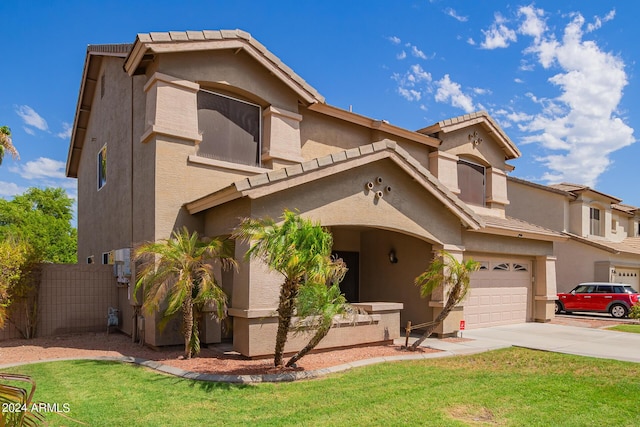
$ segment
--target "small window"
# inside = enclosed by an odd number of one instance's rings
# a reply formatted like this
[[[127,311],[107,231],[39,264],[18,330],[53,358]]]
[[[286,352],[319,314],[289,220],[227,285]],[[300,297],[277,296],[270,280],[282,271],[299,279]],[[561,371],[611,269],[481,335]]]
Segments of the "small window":
[[[527,265],[520,264],[516,263],[514,263],[513,266],[513,270],[516,271],[521,271],[525,272],[528,271]]]
[[[509,271],[510,269],[509,264],[507,263],[502,263],[495,265],[493,268],[494,271]]]
[[[590,234],[593,235],[598,236],[602,235],[601,231],[600,218],[600,209],[594,208],[590,208]]]
[[[593,285],[582,285],[580,286],[579,286],[575,289],[575,293],[593,293],[595,286]]]
[[[596,293],[612,293],[612,287],[609,285],[599,285],[597,288]]]
[[[87,264],[93,264],[94,262],[94,256],[92,255],[88,257],[87,258]]]
[[[98,190],[99,190],[106,185],[107,179],[107,145],[105,144],[101,149],[98,154],[97,161],[97,172]]]
[[[106,252],[102,254],[102,264],[110,264],[109,259],[109,252]]]
[[[459,198],[463,201],[474,205],[485,206],[485,180],[486,171],[484,166],[462,160],[457,161],[458,182],[458,186],[460,190]]]
[[[481,271],[485,271],[489,270],[489,263],[485,261],[479,261],[480,266],[478,270]]]
[[[618,221],[616,219],[612,219],[611,225],[611,229],[612,233],[617,233]]]
[[[613,286],[613,292],[616,293],[624,293],[624,287],[622,286]]]
[[[636,237],[640,237],[640,222],[638,222],[637,225],[636,233]]]

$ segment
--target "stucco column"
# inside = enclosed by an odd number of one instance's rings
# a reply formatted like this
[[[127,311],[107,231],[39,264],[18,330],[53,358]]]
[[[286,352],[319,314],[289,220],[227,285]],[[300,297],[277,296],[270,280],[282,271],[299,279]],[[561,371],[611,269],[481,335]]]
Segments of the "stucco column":
[[[300,134],[300,124],[303,116],[297,113],[270,106],[263,113],[264,128],[262,146],[262,160],[264,165],[275,169],[302,162]]]
[[[459,304],[453,308],[449,314],[439,326],[434,330],[434,334],[440,337],[454,336],[459,329],[460,320],[463,320],[464,313],[463,308],[463,304]],[[433,320],[442,312],[448,296],[448,287],[441,285],[431,294],[431,299],[428,305],[433,308]],[[452,255],[457,261],[462,262],[463,260],[464,248],[460,246],[448,245],[438,248],[434,246],[434,258],[438,256],[438,250],[444,250]]]
[[[533,319],[537,322],[548,322],[555,316],[554,311],[555,301],[557,298],[556,275],[556,256],[538,256],[536,259],[536,264],[534,290],[534,308]]]

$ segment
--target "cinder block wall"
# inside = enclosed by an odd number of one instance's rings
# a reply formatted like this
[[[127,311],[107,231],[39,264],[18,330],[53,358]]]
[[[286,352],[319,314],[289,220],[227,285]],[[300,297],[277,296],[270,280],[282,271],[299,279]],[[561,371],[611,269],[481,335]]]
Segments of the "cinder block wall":
[[[40,337],[67,333],[91,331],[106,331],[108,307],[118,308],[118,293],[112,266],[96,264],[44,264],[42,272],[39,299],[39,321],[36,335]],[[0,333],[0,340],[20,338],[20,335],[14,326],[9,324]]]

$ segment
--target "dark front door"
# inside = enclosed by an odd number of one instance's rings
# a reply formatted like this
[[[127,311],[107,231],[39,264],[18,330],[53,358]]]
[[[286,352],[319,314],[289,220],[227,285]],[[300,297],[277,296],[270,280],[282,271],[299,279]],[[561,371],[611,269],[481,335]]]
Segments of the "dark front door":
[[[340,284],[340,289],[345,296],[348,302],[354,303],[359,301],[359,252],[334,251],[333,255],[338,258],[341,258],[347,266],[348,270],[343,280]]]

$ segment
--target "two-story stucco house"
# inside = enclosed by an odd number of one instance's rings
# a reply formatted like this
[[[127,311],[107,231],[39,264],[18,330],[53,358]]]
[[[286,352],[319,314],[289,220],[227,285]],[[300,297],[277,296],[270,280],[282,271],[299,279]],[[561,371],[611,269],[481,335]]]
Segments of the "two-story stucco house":
[[[537,224],[550,229],[562,232],[570,239],[556,242],[555,249],[557,260],[557,283],[559,292],[567,292],[581,282],[597,281],[627,283],[638,289],[640,284],[640,208],[623,204],[621,199],[608,195],[586,186],[566,183],[547,186],[536,184],[516,178],[508,177],[508,188],[511,203],[507,209],[508,214]]]
[[[401,327],[409,320],[416,324],[432,320],[442,308],[445,295],[440,291],[424,301],[412,281],[428,266],[436,250],[446,249],[459,259],[472,258],[482,263],[482,269],[473,275],[470,298],[436,331],[441,335],[453,334],[464,317],[468,328],[531,321],[547,321],[553,316],[556,282],[553,242],[566,239],[561,233],[504,215],[511,198],[507,185],[508,161],[521,155],[515,145],[486,112],[468,114],[413,131],[328,105],[318,92],[246,32],[235,30],[139,34],[132,45],[100,45],[88,47],[67,164],[67,176],[78,178],[78,260],[126,263],[127,250],[140,242],[168,238],[174,229],[184,226],[208,236],[229,235],[242,217],[280,216],[286,207],[329,228],[334,240],[334,251],[345,260],[350,270],[341,287],[350,302],[358,303],[371,314],[356,324],[333,329],[320,346],[328,347],[389,340],[399,335]],[[281,278],[257,261],[243,261],[248,245],[237,241],[236,256],[241,265],[237,271],[221,272],[222,283],[230,298],[231,329],[207,321],[204,343],[232,337],[234,348],[248,357],[272,354],[277,321],[275,314]],[[134,334],[141,327],[149,345],[179,344],[176,333],[157,331],[155,318],[140,319],[133,314],[131,288],[120,275],[121,329]],[[286,350],[293,350],[303,341],[292,339]]]

